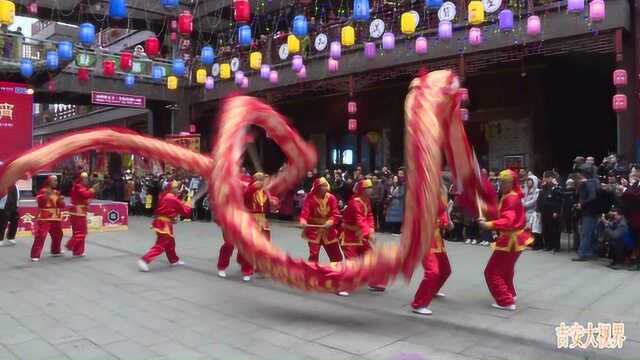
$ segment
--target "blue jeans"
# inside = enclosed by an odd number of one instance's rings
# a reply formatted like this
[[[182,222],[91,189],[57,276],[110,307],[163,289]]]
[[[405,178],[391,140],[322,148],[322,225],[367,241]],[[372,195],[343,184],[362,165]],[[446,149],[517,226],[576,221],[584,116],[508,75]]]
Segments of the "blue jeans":
[[[581,258],[587,258],[593,256],[593,245],[596,227],[597,225],[597,218],[592,215],[583,215],[582,218],[580,239],[580,243],[578,251],[578,256]]]

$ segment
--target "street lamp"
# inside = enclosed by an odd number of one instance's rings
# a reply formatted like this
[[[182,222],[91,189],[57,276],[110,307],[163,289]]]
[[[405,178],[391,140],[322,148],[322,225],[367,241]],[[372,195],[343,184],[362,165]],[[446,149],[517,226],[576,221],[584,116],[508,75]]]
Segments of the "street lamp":
[[[174,135],[174,130],[175,116],[175,112],[180,110],[180,106],[177,104],[172,104],[165,106],[165,108],[171,111],[171,135]]]

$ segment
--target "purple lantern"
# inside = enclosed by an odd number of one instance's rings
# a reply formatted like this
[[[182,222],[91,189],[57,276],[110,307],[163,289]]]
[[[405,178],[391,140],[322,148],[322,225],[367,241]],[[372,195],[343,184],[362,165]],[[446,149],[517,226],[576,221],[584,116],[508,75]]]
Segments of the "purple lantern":
[[[428,43],[426,38],[421,36],[416,39],[415,44],[415,52],[418,54],[426,54],[428,51]]]
[[[600,22],[604,20],[605,16],[605,2],[602,0],[592,0],[589,4],[589,15],[591,22]]]
[[[270,70],[271,72],[270,65],[266,64],[262,64],[261,66],[260,73],[260,77],[263,79],[268,80],[270,76]]]
[[[296,55],[293,57],[292,64],[292,70],[297,73],[298,72],[300,71],[303,66],[303,60],[302,56],[298,55]]]
[[[452,39],[452,25],[450,21],[442,21],[439,23],[438,30],[438,36],[440,40],[448,40]]]
[[[244,77],[245,77],[243,71],[237,70],[234,75],[235,84],[239,86],[241,85]]]
[[[279,80],[278,77],[278,71],[276,70],[271,70],[270,72],[269,79],[270,83],[275,84],[277,84]]]
[[[205,89],[208,90],[213,90],[214,88],[214,83],[215,85],[214,79],[212,76],[208,76],[206,79],[205,84]]]
[[[539,35],[541,31],[541,22],[539,17],[534,15],[531,15],[527,20],[527,35],[534,37]]]
[[[335,60],[339,60],[341,57],[341,44],[339,41],[335,41],[330,43],[330,57]]]
[[[329,72],[337,72],[339,69],[339,63],[338,61],[331,58],[329,58],[328,61],[328,68]]]
[[[240,85],[241,88],[245,89],[249,87],[249,79],[247,77],[243,77],[242,81]]]
[[[306,78],[306,66],[303,65],[299,71],[297,72],[297,76],[299,79],[303,79]]]
[[[512,11],[508,9],[503,9],[499,14],[499,30],[503,32],[509,32],[513,31],[513,24],[514,18],[513,13]]]
[[[472,27],[469,31],[469,43],[473,46],[477,46],[481,44],[482,42],[482,31],[480,28],[476,27]]]
[[[568,0],[567,5],[567,9],[568,13],[574,14],[578,14],[583,12],[585,7],[585,1],[583,0]]]
[[[395,47],[395,37],[393,33],[389,32],[384,32],[382,40],[382,44],[383,50],[393,50]]]
[[[374,59],[376,55],[376,46],[374,42],[365,42],[364,45],[364,53],[366,58],[369,59]]]

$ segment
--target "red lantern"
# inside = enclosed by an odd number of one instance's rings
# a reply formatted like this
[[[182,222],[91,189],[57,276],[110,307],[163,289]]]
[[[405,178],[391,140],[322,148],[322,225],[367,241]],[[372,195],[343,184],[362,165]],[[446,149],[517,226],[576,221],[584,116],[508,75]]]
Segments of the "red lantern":
[[[459,91],[461,102],[464,103],[468,102],[470,98],[469,97],[469,90],[466,88],[460,88]]]
[[[356,132],[357,130],[357,119],[352,118],[348,120],[348,130],[351,132]]]
[[[251,13],[251,9],[250,4],[248,0],[234,0],[234,18],[236,22],[241,23],[247,23],[250,21]]]
[[[179,16],[178,21],[178,25],[179,33],[184,36],[190,36],[193,30],[193,17],[189,11],[185,9]]]
[[[125,72],[127,72],[131,70],[133,65],[133,55],[131,52],[125,51],[121,53],[120,58],[120,69]]]
[[[147,39],[145,43],[145,51],[148,56],[153,57],[157,56],[159,53],[159,41],[157,37],[153,36]]]
[[[80,82],[85,82],[89,81],[89,70],[86,68],[80,68],[77,73],[77,77]]]
[[[349,103],[348,101],[348,106],[347,106],[349,115],[350,114],[355,114],[357,111],[357,105],[355,101],[350,101]]]
[[[628,106],[627,99],[626,95],[622,94],[618,94],[614,95],[612,104],[614,112],[619,112],[626,111]]]
[[[115,62],[112,60],[104,60],[102,64],[103,66],[103,75],[106,76],[110,77],[114,75],[115,73]]]

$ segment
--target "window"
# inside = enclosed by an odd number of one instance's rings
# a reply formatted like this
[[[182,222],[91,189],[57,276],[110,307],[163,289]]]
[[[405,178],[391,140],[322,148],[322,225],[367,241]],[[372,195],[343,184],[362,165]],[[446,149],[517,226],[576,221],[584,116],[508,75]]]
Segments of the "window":
[[[342,164],[347,165],[353,165],[353,150],[349,149],[345,150],[344,150],[342,154]]]
[[[338,150],[334,148],[331,152],[331,163],[335,165],[338,164]]]

